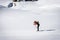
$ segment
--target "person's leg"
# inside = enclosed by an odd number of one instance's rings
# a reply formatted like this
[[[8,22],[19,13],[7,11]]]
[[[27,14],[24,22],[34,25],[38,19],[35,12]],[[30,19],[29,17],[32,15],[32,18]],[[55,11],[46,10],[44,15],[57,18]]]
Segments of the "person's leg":
[[[39,25],[37,28],[37,31],[39,31]]]

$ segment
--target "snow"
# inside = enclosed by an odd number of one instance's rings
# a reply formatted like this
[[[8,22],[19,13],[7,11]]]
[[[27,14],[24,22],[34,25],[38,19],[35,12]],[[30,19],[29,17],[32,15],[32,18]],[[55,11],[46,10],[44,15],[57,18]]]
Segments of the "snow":
[[[0,8],[7,8],[4,6],[0,5]]]
[[[30,4],[30,3],[27,4],[27,3],[24,3],[25,4],[21,3],[21,6],[22,6],[22,4],[24,5],[24,7],[18,9],[14,9],[17,8],[16,6],[15,8],[2,8],[2,9],[0,9],[0,40],[60,40],[60,5],[59,4],[58,5],[57,4],[43,5],[43,6],[40,6],[39,3],[36,3],[36,4],[32,3]],[[33,25],[33,21],[35,21],[36,20],[39,21],[39,23],[42,25],[40,26],[40,31],[38,32],[36,31],[36,27]],[[31,7],[29,7],[31,5]],[[36,6],[34,7],[34,6]],[[8,3],[8,2],[7,2]],[[38,5],[37,4],[38,4]],[[42,5],[42,4],[41,4]],[[6,5],[5,5],[6,6]],[[37,6],[36,5],[37,5]],[[35,7],[36,7],[36,8]]]

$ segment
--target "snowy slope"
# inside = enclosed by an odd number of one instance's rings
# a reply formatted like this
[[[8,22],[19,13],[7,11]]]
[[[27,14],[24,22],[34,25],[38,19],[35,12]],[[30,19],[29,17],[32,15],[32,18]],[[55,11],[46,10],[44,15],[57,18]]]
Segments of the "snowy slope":
[[[0,40],[60,40],[60,5],[59,4],[58,5],[57,4],[43,5],[43,6],[40,6],[40,4],[37,3],[36,5],[34,3],[33,4],[31,4],[31,7],[28,7],[28,6],[30,6],[30,5],[28,5],[28,4],[26,5],[26,3],[23,4],[25,6],[19,9],[14,9],[14,8],[4,8],[2,10],[0,9]],[[36,27],[33,25],[33,22],[34,20],[39,20],[40,24],[42,25],[40,26],[40,31],[39,32],[36,32]],[[42,3],[41,5],[44,4]],[[27,11],[26,8],[27,8]],[[34,7],[34,6],[36,6]],[[18,8],[16,7],[16,8]],[[44,1],[45,2],[45,1]],[[30,4],[30,3],[29,3]],[[25,4],[25,5],[24,4]],[[37,4],[38,4],[38,5]],[[36,5],[37,5],[37,6]],[[28,8],[27,7],[28,7]]]
[[[60,29],[59,24],[60,26],[59,22],[59,18],[60,8],[58,7],[59,8],[54,7],[56,8],[49,8],[51,9],[47,8],[45,9],[41,8],[44,10],[41,10],[38,12],[33,11],[29,10],[13,9],[7,8],[6,9],[2,9],[0,15],[0,19],[1,19],[0,23],[0,27],[3,29],[0,29],[1,31],[0,37],[1,35],[0,39],[2,40],[54,40],[52,39],[57,40],[57,39],[60,40],[59,36],[60,38],[60,34],[59,29]],[[41,25],[40,27],[40,31],[38,32],[36,32],[36,27],[34,27],[33,22],[35,20],[39,20]],[[39,15],[39,13],[40,13],[40,14]],[[4,38],[5,39],[3,39],[3,38]]]
[[[0,8],[7,8],[4,6],[0,5]]]

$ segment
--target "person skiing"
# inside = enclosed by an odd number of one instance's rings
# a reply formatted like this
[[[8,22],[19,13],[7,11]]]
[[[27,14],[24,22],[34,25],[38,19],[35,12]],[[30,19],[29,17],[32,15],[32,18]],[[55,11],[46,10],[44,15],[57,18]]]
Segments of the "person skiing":
[[[39,31],[39,25],[40,27],[39,21],[34,21],[34,22],[35,27],[37,24],[37,31]]]

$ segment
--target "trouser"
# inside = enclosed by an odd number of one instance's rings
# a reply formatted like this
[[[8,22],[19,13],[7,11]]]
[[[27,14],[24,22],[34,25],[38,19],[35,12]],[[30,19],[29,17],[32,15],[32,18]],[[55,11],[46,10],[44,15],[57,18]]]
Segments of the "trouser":
[[[39,26],[37,26],[37,31],[39,31]]]

